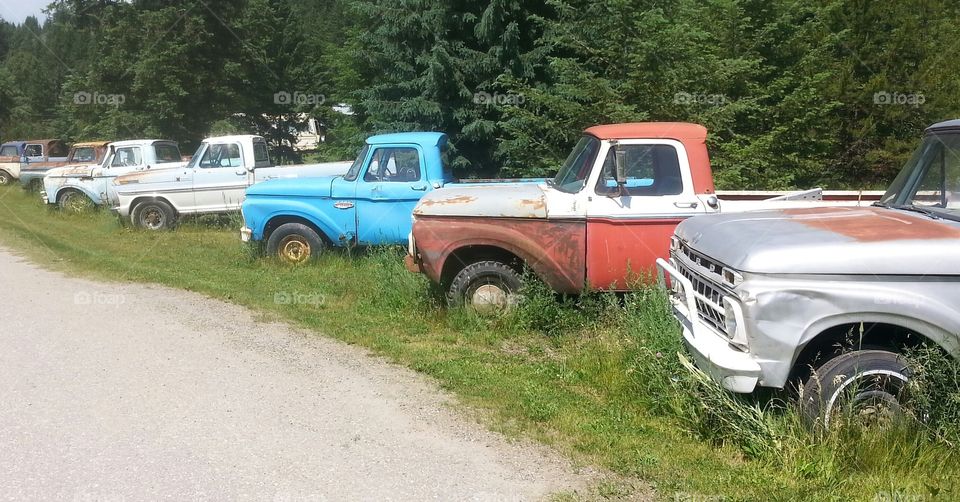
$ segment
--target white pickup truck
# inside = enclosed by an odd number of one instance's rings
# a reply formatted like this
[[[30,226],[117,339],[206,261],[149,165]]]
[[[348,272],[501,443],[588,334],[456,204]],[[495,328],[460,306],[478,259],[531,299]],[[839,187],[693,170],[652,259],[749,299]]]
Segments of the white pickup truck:
[[[144,140],[130,140],[113,142],[108,145],[106,154],[100,164],[67,166],[51,169],[44,175],[41,196],[45,204],[57,205],[64,210],[79,211],[93,205],[106,205],[115,200],[115,196],[112,192],[111,181],[119,175],[137,171],[181,167],[185,165],[176,142],[165,140],[148,139]]]
[[[117,176],[112,185],[117,198],[112,210],[135,226],[155,230],[172,228],[180,216],[201,214],[234,212],[239,210],[247,188],[257,182],[278,178],[301,178],[343,175],[350,166],[349,162],[272,167],[265,138],[254,135],[236,135],[206,138],[186,166],[167,169],[154,169]]]

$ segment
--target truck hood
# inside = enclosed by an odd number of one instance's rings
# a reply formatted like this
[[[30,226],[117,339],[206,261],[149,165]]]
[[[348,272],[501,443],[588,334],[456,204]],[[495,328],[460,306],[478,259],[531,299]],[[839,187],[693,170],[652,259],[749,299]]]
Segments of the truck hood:
[[[546,194],[540,185],[532,183],[496,183],[477,185],[453,185],[436,190],[425,195],[413,211],[415,216],[463,216],[529,218],[547,218]]]
[[[46,173],[47,176],[58,178],[89,177],[99,175],[101,168],[99,164],[77,164],[49,169]]]
[[[675,234],[693,249],[736,270],[765,274],[865,274],[888,275],[955,275],[960,268],[960,223],[934,219],[918,213],[875,207],[841,207],[827,208],[790,209],[749,213],[711,215],[688,219],[678,226]]]
[[[247,189],[246,196],[254,196],[309,197],[330,197],[332,192],[332,182],[340,176],[328,176],[324,177],[300,178],[277,178],[257,183]]]

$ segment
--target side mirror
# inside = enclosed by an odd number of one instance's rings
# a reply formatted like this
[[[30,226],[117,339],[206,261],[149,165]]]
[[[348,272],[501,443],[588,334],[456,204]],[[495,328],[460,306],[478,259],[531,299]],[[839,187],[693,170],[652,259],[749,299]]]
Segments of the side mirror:
[[[708,195],[706,202],[708,206],[712,209],[716,210],[719,209],[719,201],[716,195],[710,195],[709,197]]]
[[[29,159],[25,154],[20,158],[20,162],[25,164],[29,163]]]

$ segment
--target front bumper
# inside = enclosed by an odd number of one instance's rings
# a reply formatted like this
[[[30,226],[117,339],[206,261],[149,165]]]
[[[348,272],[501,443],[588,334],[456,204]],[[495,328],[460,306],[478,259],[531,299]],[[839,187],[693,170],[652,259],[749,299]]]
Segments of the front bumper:
[[[661,283],[666,286],[665,276],[669,276],[671,283],[674,287],[670,299],[674,314],[682,325],[684,342],[690,351],[698,367],[731,392],[744,393],[754,392],[761,375],[761,367],[749,352],[745,352],[733,347],[725,336],[703,322],[697,314],[695,290],[692,283],[665,259],[657,259],[657,264]]]
[[[252,239],[253,233],[252,229],[244,226],[240,230],[240,238],[242,242],[250,242]]]

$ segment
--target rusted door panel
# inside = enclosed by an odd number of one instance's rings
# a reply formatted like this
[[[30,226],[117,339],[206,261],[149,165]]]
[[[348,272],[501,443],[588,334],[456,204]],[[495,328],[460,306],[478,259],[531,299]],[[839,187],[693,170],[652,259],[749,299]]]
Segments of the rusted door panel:
[[[585,272],[586,224],[583,219],[555,220],[520,218],[495,218],[419,217],[413,228],[423,270],[432,280],[439,282],[445,265],[460,268],[466,264],[447,261],[457,259],[457,252],[473,246],[489,246],[505,250],[519,257],[545,282],[556,291],[566,293],[580,292],[584,284]]]
[[[675,228],[682,218],[635,219],[589,218],[587,224],[587,254],[586,267],[588,284],[594,289],[625,291],[633,280],[645,278],[655,270],[655,259],[669,256],[669,242]]]

